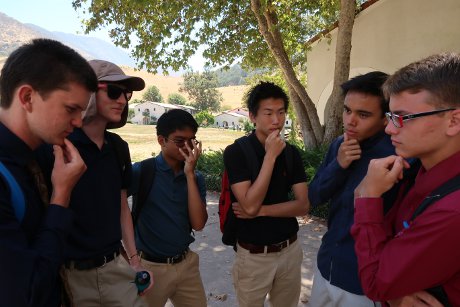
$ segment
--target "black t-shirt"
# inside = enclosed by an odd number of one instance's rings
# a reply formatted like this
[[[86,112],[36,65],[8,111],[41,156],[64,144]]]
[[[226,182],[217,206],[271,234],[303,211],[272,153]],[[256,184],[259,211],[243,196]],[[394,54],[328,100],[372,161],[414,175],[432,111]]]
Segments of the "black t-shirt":
[[[284,218],[274,217],[258,217],[253,219],[237,219],[237,237],[240,242],[250,243],[260,245],[264,245],[276,243],[286,240],[295,234],[298,230],[298,224],[295,217]],[[268,189],[267,193],[264,198],[263,205],[268,205],[280,203],[288,201],[288,193],[290,192],[292,185],[307,181],[306,176],[300,155],[296,148],[292,146],[292,161],[288,162],[285,155],[286,149],[277,157]],[[231,185],[240,182],[251,180],[251,169],[240,145],[236,143],[234,143],[226,148],[224,152],[224,163],[228,173],[229,180]],[[265,149],[259,141],[254,132],[248,137],[258,159],[260,168],[264,159]],[[293,163],[293,167],[291,167],[293,174],[287,174],[287,168],[286,163]],[[231,194],[232,201],[236,201],[232,192]]]

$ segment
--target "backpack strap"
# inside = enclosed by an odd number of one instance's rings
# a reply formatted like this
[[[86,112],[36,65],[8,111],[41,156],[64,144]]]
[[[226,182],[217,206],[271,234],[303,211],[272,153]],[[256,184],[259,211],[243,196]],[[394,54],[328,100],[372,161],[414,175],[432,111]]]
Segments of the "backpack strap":
[[[0,173],[8,184],[10,189],[11,195],[11,201],[16,217],[20,223],[22,222],[25,214],[25,199],[22,190],[14,177],[8,169],[4,165],[0,160]]]
[[[417,207],[412,216],[409,222],[411,222],[418,216],[422,213],[431,205],[440,199],[449,194],[455,191],[460,190],[460,174],[459,174],[438,187],[428,196],[423,200],[421,204]],[[446,293],[442,286],[440,285],[425,290],[436,298],[442,305],[447,307],[451,306]],[[404,227],[409,227],[409,223],[404,220]]]
[[[457,190],[460,190],[460,174],[459,174],[435,189],[430,195],[426,197],[423,201],[416,209],[411,217],[410,221],[412,221],[423,212],[431,205],[435,202],[447,195]]]
[[[252,183],[256,180],[258,175],[260,171],[260,163],[249,139],[249,137],[245,136],[242,137],[237,139],[235,142],[239,144],[243,151],[244,155],[251,170],[251,181]]]
[[[294,165],[293,160],[294,154],[293,152],[294,150],[292,145],[286,142],[285,153],[286,173],[288,179],[289,185],[290,183],[291,185],[294,174],[294,169],[293,171]]]
[[[155,176],[156,172],[156,163],[155,156],[144,160],[140,162],[139,167],[139,176],[133,176],[133,180],[136,180],[136,185],[133,181],[133,186],[138,187],[137,191],[133,191],[133,200],[132,209],[133,225],[135,226],[140,213],[142,209],[153,186]]]

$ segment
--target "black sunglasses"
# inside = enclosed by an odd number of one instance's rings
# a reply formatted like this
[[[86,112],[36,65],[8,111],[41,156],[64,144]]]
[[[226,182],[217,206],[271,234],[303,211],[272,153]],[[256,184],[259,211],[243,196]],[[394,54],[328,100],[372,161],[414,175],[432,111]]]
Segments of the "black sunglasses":
[[[106,89],[107,95],[110,99],[117,99],[123,94],[127,102],[131,99],[132,95],[132,91],[130,91],[114,84],[110,84],[102,83],[98,85],[98,88],[102,89]]]

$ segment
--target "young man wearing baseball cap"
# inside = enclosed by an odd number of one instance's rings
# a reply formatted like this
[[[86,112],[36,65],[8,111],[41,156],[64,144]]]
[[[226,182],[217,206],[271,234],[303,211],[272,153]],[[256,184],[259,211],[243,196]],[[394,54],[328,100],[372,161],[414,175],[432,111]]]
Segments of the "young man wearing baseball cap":
[[[83,125],[81,129],[76,129],[68,138],[77,147],[88,168],[73,191],[69,206],[75,213],[76,217],[73,229],[70,234],[65,252],[65,261],[62,275],[69,305],[77,306],[142,306],[147,304],[138,294],[134,281],[136,271],[142,271],[135,243],[131,216],[127,201],[127,190],[131,182],[131,163],[128,144],[117,135],[106,130],[125,126],[128,113],[128,103],[133,91],[142,90],[145,86],[144,80],[138,77],[128,76],[115,64],[101,60],[88,61],[98,77],[98,91],[91,96],[88,106],[83,116]],[[50,171],[53,160],[48,150],[43,168]],[[120,254],[121,240],[126,251],[129,264]],[[150,288],[140,292],[141,296]]]

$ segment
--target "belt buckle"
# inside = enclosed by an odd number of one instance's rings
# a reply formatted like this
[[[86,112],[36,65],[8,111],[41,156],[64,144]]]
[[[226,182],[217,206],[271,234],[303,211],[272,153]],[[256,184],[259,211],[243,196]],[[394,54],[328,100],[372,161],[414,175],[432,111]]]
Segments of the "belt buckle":
[[[283,241],[281,242],[273,244],[273,247],[274,245],[279,253],[282,249],[284,249],[285,246],[283,245],[287,242],[285,241]]]
[[[104,267],[107,263],[107,258],[104,254],[104,262],[100,267],[100,268]]]

